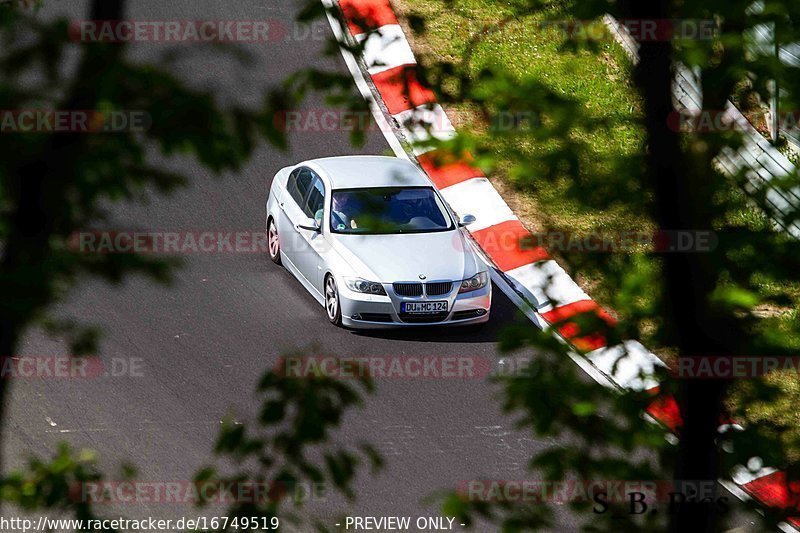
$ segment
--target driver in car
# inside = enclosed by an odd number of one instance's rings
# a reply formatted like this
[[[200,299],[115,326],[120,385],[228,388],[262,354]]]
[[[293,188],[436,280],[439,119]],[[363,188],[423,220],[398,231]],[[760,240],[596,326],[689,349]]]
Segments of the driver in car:
[[[356,221],[347,214],[350,201],[350,195],[345,194],[334,196],[332,208],[331,226],[336,230],[355,229],[358,227]],[[323,210],[319,209],[315,215],[315,218],[320,224],[323,216]]]

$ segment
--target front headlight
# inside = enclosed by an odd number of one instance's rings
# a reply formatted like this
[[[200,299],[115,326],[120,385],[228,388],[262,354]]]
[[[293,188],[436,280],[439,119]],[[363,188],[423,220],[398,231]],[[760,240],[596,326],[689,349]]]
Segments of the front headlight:
[[[477,274],[470,278],[462,281],[460,286],[459,293],[464,293],[474,291],[483,288],[488,284],[489,278],[488,272],[485,271]]]
[[[350,290],[361,293],[379,295],[387,295],[383,287],[380,283],[370,281],[359,278],[345,278],[345,283]]]

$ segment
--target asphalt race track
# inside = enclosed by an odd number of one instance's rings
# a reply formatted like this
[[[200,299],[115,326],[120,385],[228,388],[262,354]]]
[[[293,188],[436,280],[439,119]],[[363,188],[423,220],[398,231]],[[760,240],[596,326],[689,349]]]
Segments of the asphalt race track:
[[[64,313],[103,327],[102,358],[129,360],[141,375],[93,379],[15,380],[3,453],[14,468],[29,454],[48,456],[60,441],[101,451],[101,468],[114,480],[123,461],[135,464],[140,480],[188,480],[208,461],[221,418],[230,413],[244,421],[258,408],[253,391],[257,379],[284,351],[318,345],[323,352],[341,355],[470,355],[497,358],[497,334],[518,312],[499,290],[495,290],[492,322],[480,330],[454,329],[363,335],[332,327],[326,321],[324,311],[286,271],[272,264],[265,254],[187,254],[171,288],[133,277],[120,287],[84,279],[60,308]],[[388,462],[379,477],[363,476],[358,483],[359,500],[350,507],[355,514],[438,515],[438,511],[421,500],[439,489],[454,489],[459,480],[475,478],[523,478],[529,456],[548,445],[512,430],[493,399],[495,388],[483,380],[405,380],[382,382],[364,411],[351,413],[338,438],[353,442],[364,440],[374,443]],[[179,169],[191,178],[191,185],[169,198],[154,196],[149,205],[113,205],[116,229],[147,229],[252,231],[263,229],[265,196],[273,174],[281,167],[306,159],[330,155],[388,153],[388,146],[379,131],[373,131],[364,147],[352,148],[345,132],[293,135],[288,153],[263,144],[242,172],[217,179],[191,161],[152,154],[165,168]],[[320,22],[313,37],[299,41],[239,45],[252,56],[253,65],[242,67],[205,45],[132,44],[127,49],[133,59],[156,63],[170,51],[182,51],[172,70],[196,87],[216,87],[221,100],[258,104],[262,92],[301,66],[318,65],[347,72],[341,57],[323,59],[320,52],[330,29]],[[290,26],[295,12],[286,2],[257,0],[171,0],[128,1],[128,17],[147,20],[188,19],[236,20],[273,19]],[[66,345],[32,331],[19,352],[24,355],[66,355]],[[88,2],[75,0],[45,1],[44,17],[87,18]],[[181,517],[192,509],[173,505],[130,505],[121,510],[128,516]],[[319,110],[322,101],[312,100],[306,106]],[[346,506],[330,511],[347,512]]]

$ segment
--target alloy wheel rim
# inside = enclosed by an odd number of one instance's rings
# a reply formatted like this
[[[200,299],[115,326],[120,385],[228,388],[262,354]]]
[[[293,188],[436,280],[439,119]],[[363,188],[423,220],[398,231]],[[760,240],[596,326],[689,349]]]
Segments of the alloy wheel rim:
[[[326,307],[328,315],[330,319],[334,319],[336,315],[338,302],[335,288],[334,283],[332,278],[328,278],[326,285]]]
[[[275,227],[273,223],[270,223],[268,231],[268,243],[270,255],[273,257],[277,257],[279,245],[277,233]]]

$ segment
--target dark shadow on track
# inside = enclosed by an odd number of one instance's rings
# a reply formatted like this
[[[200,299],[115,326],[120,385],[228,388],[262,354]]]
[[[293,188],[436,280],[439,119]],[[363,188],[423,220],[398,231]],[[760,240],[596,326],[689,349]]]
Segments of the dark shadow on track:
[[[493,292],[491,314],[490,320],[483,325],[471,326],[433,326],[380,330],[351,330],[352,334],[359,336],[405,341],[439,342],[448,341],[468,343],[498,342],[503,329],[512,324],[527,321],[523,316],[520,310],[493,283]],[[535,327],[532,323],[530,327]]]

